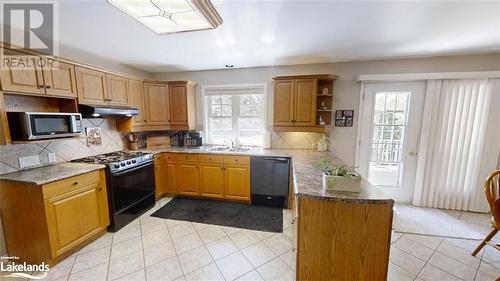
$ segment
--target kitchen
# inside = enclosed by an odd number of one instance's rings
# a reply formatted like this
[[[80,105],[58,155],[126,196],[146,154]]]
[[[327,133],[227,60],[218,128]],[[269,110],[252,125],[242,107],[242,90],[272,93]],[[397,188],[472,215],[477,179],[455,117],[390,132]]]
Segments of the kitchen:
[[[60,56],[54,56],[55,65],[17,69],[12,65],[3,68],[0,74],[0,207],[2,214],[0,254],[33,264],[48,263],[47,280],[208,280],[351,280],[355,279],[390,280],[436,279],[447,274],[467,281],[471,275],[495,278],[497,254],[488,248],[476,267],[463,274],[435,261],[440,254],[457,262],[454,250],[441,250],[439,245],[451,241],[461,244],[444,235],[433,236],[401,231],[393,220],[401,203],[408,203],[377,184],[363,170],[355,171],[339,165],[359,166],[358,140],[363,134],[364,85],[401,79],[390,73],[409,74],[419,72],[446,76],[453,72],[484,73],[494,79],[500,65],[498,53],[464,54],[372,60],[269,64],[206,66],[193,64],[185,69],[151,64],[149,68],[125,59],[123,64],[106,50],[92,49],[93,54],[75,50],[60,42]],[[96,26],[104,13],[145,37],[172,36],[192,41],[195,34],[211,34],[239,21],[227,11],[241,9],[226,2],[194,1],[197,11],[209,11],[209,30],[196,32],[159,34],[141,21],[129,21],[130,13],[120,0],[97,3],[59,3],[61,22],[69,23],[68,18],[82,8],[96,15]],[[319,164],[326,160],[326,170],[345,169],[353,179],[335,187],[355,190],[347,192],[331,190]],[[45,56],[35,51],[12,49],[10,44],[2,44],[2,55],[43,60]],[[85,38],[72,38],[62,26],[60,39],[74,45]],[[464,212],[464,216],[478,214],[473,226],[487,222],[487,214]],[[229,37],[215,44],[225,51],[233,44]],[[431,253],[416,257],[411,249],[421,246]],[[33,279],[45,272],[25,272]],[[419,270],[407,265],[409,261],[420,265]],[[331,10],[335,3],[320,3]],[[76,22],[72,28],[84,31]],[[296,9],[280,2],[289,11]]]

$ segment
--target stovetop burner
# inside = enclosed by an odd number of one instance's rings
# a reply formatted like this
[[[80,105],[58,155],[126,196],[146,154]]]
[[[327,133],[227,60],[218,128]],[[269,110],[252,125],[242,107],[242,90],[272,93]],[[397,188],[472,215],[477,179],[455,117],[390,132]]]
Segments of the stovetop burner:
[[[153,161],[153,157],[151,153],[146,153],[138,151],[119,151],[98,155],[72,160],[72,162],[90,163],[97,164],[103,164],[109,167],[111,172],[114,172],[134,167],[144,163]]]

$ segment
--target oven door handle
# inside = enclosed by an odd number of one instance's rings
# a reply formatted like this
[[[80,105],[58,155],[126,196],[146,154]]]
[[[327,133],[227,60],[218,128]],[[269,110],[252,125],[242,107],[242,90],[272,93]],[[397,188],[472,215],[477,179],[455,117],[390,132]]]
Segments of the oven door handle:
[[[147,164],[143,164],[139,166],[134,167],[134,168],[121,171],[116,173],[112,173],[112,176],[119,176],[129,172],[135,171],[142,168],[149,166],[151,166],[155,163],[152,161],[150,162],[145,163]]]

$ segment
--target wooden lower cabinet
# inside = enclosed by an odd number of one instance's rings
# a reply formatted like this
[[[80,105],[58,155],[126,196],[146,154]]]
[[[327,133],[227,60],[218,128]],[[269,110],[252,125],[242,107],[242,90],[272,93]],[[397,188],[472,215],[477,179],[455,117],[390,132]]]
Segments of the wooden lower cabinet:
[[[320,200],[298,197],[296,201],[298,210],[297,224],[297,273],[296,280],[387,280],[393,211],[393,201],[389,199],[376,202],[361,201],[357,202],[338,200]]]
[[[250,157],[246,156],[203,154],[186,154],[166,153],[164,158],[167,164],[163,164],[166,168],[165,176],[166,188],[165,193],[209,198],[224,199],[235,201],[250,202]]]
[[[171,160],[165,159],[164,165],[165,167],[166,176],[165,183],[166,184],[165,189],[166,193],[171,194],[175,194],[178,192],[177,187],[177,165],[175,161],[176,160]]]
[[[158,199],[162,197],[166,192],[166,172],[164,164],[164,157],[160,154],[156,155],[155,155],[154,159],[155,177],[155,195],[156,199]]]
[[[250,170],[248,165],[225,165],[224,170],[224,184],[225,198],[230,199],[245,201],[250,201]]]
[[[199,174],[198,162],[187,162],[179,161],[177,167],[177,185],[179,194],[190,195],[199,195],[200,191],[199,186],[200,179],[199,178]]]
[[[35,185],[0,181],[0,207],[2,215],[6,244],[9,255],[19,257],[18,261],[36,264],[43,262],[52,265],[73,253],[106,232],[109,221],[107,194],[104,170],[100,170],[39,186]]]
[[[208,197],[219,198],[224,198],[224,167],[220,164],[214,163],[216,164],[206,163],[200,163],[200,195]]]

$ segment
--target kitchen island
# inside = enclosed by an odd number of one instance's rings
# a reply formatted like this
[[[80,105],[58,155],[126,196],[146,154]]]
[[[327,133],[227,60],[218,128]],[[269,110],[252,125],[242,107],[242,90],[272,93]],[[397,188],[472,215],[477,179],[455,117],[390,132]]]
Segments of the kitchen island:
[[[333,166],[342,162],[330,152],[321,152],[302,150],[274,149],[251,149],[247,151],[229,151],[225,152],[213,151],[206,147],[197,149],[178,147],[170,148],[157,148],[146,151],[156,153],[191,153],[289,157],[292,159],[292,176],[290,192],[292,204],[288,204],[293,210],[293,220],[295,231],[295,247],[297,256],[296,273],[296,280],[386,280],[387,278],[394,201],[363,178],[360,193],[338,192],[326,190],[322,185],[322,173],[313,167],[314,162],[323,158],[329,159]]]

